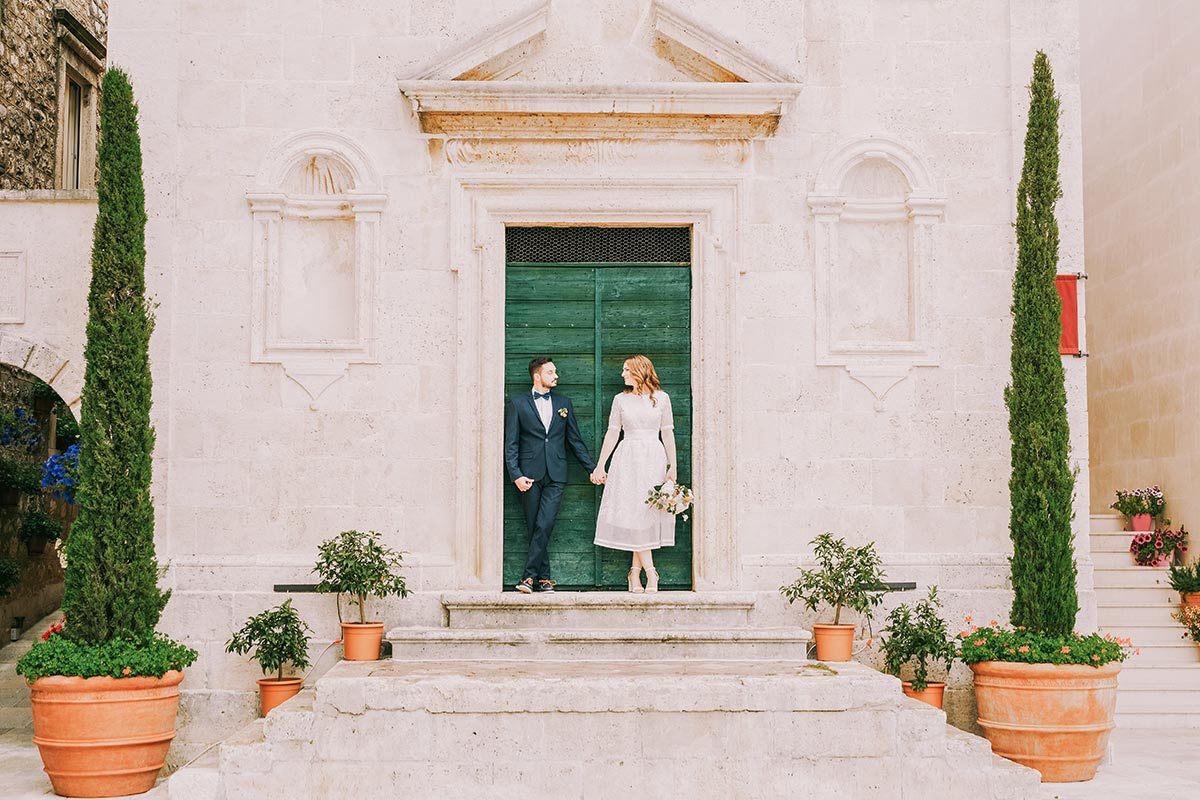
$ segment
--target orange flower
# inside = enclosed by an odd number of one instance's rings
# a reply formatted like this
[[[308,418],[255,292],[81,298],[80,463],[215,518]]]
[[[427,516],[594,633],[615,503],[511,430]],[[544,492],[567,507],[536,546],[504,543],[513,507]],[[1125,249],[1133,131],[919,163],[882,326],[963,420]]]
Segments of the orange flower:
[[[1098,655],[1093,655],[1092,658],[1093,661],[1098,661],[1100,660],[1100,656]]]
[[[1065,645],[1064,645],[1061,650],[1062,653],[1070,653],[1071,651],[1070,647]]]
[[[969,615],[964,617],[964,621],[969,625],[972,621],[972,617]]]
[[[987,643],[985,639],[978,639],[973,642],[974,647],[975,646],[981,646]]]
[[[969,636],[969,632],[970,631],[964,630],[960,632],[959,637],[964,639],[968,637]]]
[[[990,626],[995,627],[999,625],[998,621],[994,619],[993,619],[989,622]]]
[[[1023,653],[1027,653],[1030,649],[1028,645],[1021,645],[1018,649],[1019,652]]]
[[[122,675],[127,676],[131,673],[131,669],[128,667],[124,667],[122,671]]]

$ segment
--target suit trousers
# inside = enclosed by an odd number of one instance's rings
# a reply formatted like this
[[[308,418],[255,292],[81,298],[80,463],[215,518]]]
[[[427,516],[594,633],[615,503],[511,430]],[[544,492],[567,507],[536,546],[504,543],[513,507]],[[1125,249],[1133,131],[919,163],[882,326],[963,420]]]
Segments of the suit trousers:
[[[529,550],[522,577],[536,580],[550,580],[551,576],[548,549],[550,539],[562,499],[566,483],[552,480],[548,475],[533,483],[529,489],[521,494],[521,501],[530,536]]]

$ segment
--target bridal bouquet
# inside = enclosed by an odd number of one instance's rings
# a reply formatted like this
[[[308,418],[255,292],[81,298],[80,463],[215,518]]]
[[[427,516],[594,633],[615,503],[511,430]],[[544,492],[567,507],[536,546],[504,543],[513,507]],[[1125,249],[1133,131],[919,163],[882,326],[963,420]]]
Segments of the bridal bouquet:
[[[677,483],[668,479],[663,483],[652,488],[647,497],[646,504],[658,509],[677,515],[683,515],[682,519],[687,520],[688,516],[684,513],[689,509],[693,501],[693,496],[690,488],[682,484]]]

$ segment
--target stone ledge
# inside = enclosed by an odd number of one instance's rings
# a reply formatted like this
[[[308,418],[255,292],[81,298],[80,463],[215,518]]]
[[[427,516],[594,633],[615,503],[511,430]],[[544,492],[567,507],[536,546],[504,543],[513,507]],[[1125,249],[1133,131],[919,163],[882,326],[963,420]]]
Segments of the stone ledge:
[[[67,190],[39,189],[37,190],[0,190],[0,202],[18,202],[22,201],[35,202],[45,202],[49,201],[62,202],[80,202],[95,203],[99,197],[95,189]]]
[[[755,606],[757,594],[750,592],[664,592],[645,594],[622,592],[567,592],[524,594],[513,592],[500,593],[490,592],[443,592],[440,600],[447,610],[470,609],[507,609],[523,610],[534,608],[611,608],[615,609],[652,607],[657,608],[678,607],[692,609],[732,608],[749,610]]]

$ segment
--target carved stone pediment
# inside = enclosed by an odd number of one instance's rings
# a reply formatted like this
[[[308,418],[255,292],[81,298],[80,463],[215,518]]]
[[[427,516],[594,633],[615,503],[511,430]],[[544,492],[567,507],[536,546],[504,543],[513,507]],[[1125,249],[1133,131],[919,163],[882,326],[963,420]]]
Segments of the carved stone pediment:
[[[550,2],[544,0],[441,56],[399,84],[403,94],[412,102],[424,132],[460,138],[646,138],[743,139],[770,136],[802,87],[794,78],[658,0],[651,0],[647,13],[628,20],[630,32],[616,47],[609,41],[587,41],[587,24],[552,19]],[[598,13],[603,4],[582,3]],[[556,3],[556,14],[572,11]]]

